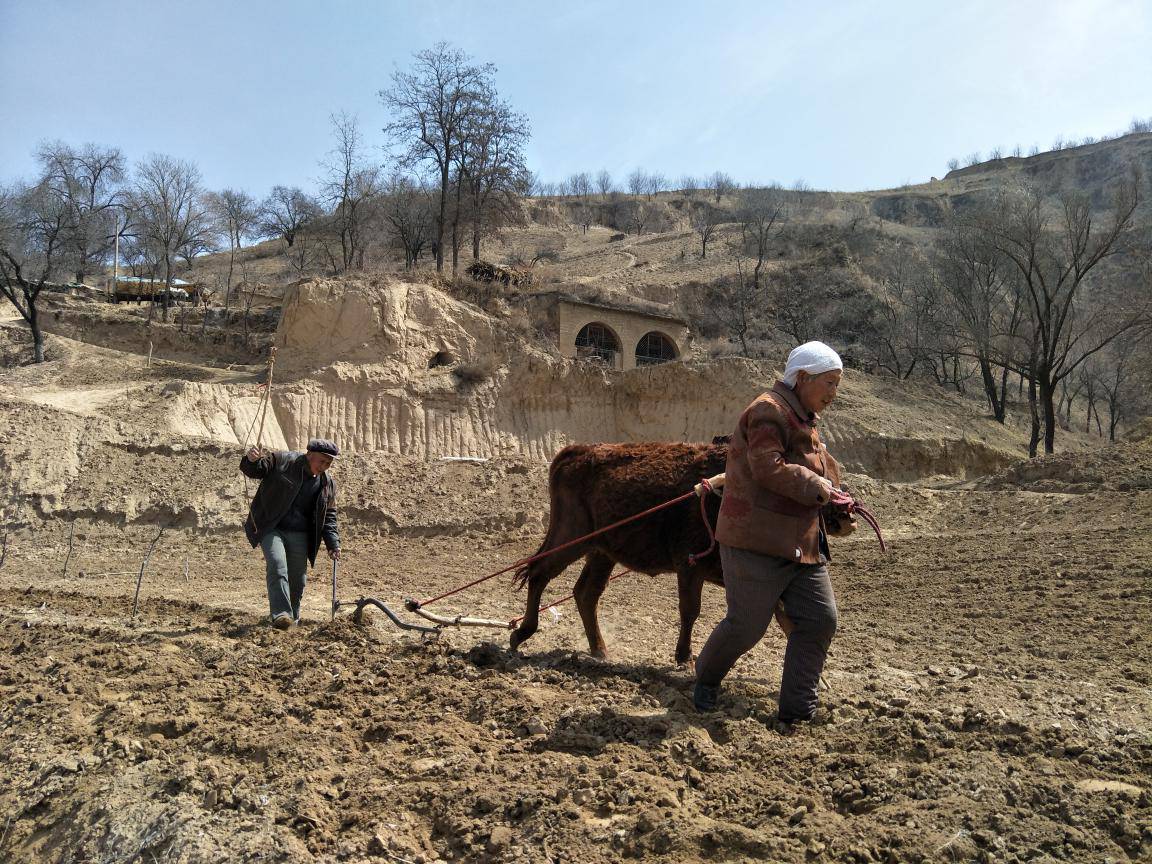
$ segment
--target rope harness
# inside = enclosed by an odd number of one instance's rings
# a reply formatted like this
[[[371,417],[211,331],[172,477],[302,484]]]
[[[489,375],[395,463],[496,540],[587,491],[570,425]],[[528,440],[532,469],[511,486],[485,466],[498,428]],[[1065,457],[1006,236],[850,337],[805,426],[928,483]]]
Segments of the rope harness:
[[[501,569],[422,601],[411,599],[405,600],[405,608],[439,624],[458,625],[495,626],[514,629],[526,616],[519,616],[507,622],[467,618],[463,616],[450,617],[435,615],[426,611],[424,607],[459,593],[503,574],[528,566],[534,562],[570,548],[617,528],[676,505],[694,496],[699,497],[701,519],[711,542],[705,550],[689,556],[689,563],[694,566],[702,559],[713,552],[717,545],[714,529],[708,517],[706,498],[709,494],[718,494],[723,484],[723,474],[716,478],[703,479],[692,490],[672,499],[552,548],[517,561]],[[847,516],[858,515],[871,526],[876,534],[883,553],[886,548],[876,517],[847,493],[840,490],[833,490],[830,503]],[[574,592],[553,602],[540,606],[537,612],[542,612],[575,598]],[[636,571],[631,568],[609,576],[608,583]]]
[[[699,502],[701,518],[710,540],[709,547],[702,552],[688,555],[690,565],[695,566],[699,560],[713,552],[717,545],[714,530],[708,517],[706,502],[706,494],[717,494],[715,489],[710,479],[706,478],[701,481],[694,490],[699,498]]]
[[[574,546],[619,527],[675,505],[700,493],[694,489],[675,498],[618,521],[609,525],[535,555],[520,560],[506,567],[463,585],[423,601],[407,600],[405,604],[410,611],[414,611],[503,574],[520,568]]]
[[[679,504],[694,496],[699,498],[701,519],[709,538],[709,546],[701,552],[689,555],[689,564],[694,566],[716,549],[717,542],[712,524],[708,517],[706,498],[709,494],[718,494],[725,477],[721,474],[716,477],[703,479],[691,490],[669,500],[549,549],[519,560],[505,567],[422,601],[409,598],[404,601],[404,608],[441,626],[490,626],[513,629],[527,616],[520,616],[507,622],[485,619],[438,615],[425,610],[427,606],[481,584],[503,574],[526,567],[537,561],[571,548],[613,530]],[[833,489],[829,503],[841,513],[849,517],[857,514],[872,527],[879,541],[882,553],[887,551],[876,517],[845,491]],[[356,605],[354,616],[358,621],[365,605],[371,604],[383,609],[393,622],[400,624],[395,614],[376,598],[362,598],[352,604],[338,603],[333,584],[333,610],[343,605]],[[574,598],[573,593],[560,599],[539,607],[537,612],[543,612]],[[608,582],[635,572],[632,568],[609,576]],[[427,629],[408,625],[405,629]]]
[[[848,515],[858,515],[871,526],[877,537],[882,552],[886,552],[886,547],[877,518],[872,512],[859,503],[849,494],[840,490],[832,489],[830,502],[836,509]]]
[[[269,351],[269,356],[266,381],[262,384],[256,386],[256,390],[261,392],[260,400],[255,414],[245,437],[244,450],[247,452],[253,430],[259,422],[255,447],[262,450],[262,435],[269,402],[271,397],[273,373],[276,353],[277,348],[273,347]]]

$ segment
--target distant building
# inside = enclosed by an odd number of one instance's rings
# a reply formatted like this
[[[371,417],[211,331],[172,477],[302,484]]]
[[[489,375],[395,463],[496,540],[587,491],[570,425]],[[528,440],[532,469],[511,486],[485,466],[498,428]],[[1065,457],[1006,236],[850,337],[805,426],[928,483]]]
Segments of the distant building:
[[[690,337],[687,323],[676,317],[620,305],[589,302],[561,292],[549,292],[533,295],[529,300],[531,314],[536,323],[554,337],[562,356],[601,363],[615,370],[626,370],[680,359],[688,348]]]
[[[164,279],[118,275],[113,286],[110,278],[108,282],[107,291],[115,301],[128,300],[148,300],[161,298],[165,291]],[[173,278],[171,282],[173,296],[179,299],[195,299],[199,292],[199,284],[179,279]]]

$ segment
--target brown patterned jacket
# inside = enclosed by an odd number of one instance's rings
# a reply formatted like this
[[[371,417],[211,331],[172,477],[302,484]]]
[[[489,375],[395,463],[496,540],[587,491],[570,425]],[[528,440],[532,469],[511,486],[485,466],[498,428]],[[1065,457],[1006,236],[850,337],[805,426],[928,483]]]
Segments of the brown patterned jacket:
[[[826,477],[839,488],[841,469],[821,441],[816,428],[819,416],[804,409],[793,390],[778,380],[770,391],[756,398],[742,413],[730,443],[726,466],[724,491],[716,532],[717,540],[725,545],[808,564],[820,563],[820,498],[826,487],[818,478]]]

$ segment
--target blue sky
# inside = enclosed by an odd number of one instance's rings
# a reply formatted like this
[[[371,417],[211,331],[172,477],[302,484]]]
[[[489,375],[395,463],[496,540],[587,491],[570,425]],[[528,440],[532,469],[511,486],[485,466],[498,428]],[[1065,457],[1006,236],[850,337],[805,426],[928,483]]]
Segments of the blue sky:
[[[0,183],[32,174],[34,146],[44,138],[120,146],[132,161],[154,151],[196,162],[209,188],[236,187],[262,197],[273,184],[312,186],[332,145],[329,116],[339,110],[357,115],[369,146],[382,145],[386,116],[377,94],[415,52],[443,40],[496,67],[499,91],[532,121],[529,166],[547,180],[606,167],[619,181],[636,166],[672,177],[723,170],[742,182],[805,182],[813,188],[847,190],[888,187],[943,175],[949,158],[1015,146],[1049,148],[1057,136],[1080,138],[1123,130],[1133,117],[1152,118],[1152,2],[1148,0],[957,0],[953,2],[678,2],[392,2],[388,0],[183,0],[0,0]]]

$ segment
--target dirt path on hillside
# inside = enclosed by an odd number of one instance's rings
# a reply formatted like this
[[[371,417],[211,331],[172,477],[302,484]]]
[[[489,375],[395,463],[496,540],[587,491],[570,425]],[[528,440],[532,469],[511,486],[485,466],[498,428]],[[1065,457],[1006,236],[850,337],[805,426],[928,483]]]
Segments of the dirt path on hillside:
[[[20,319],[20,314],[14,305],[6,298],[0,297],[0,322],[14,321]]]
[[[568,606],[515,656],[500,632],[452,631],[435,640],[402,633],[372,612],[365,627],[326,619],[328,569],[318,568],[309,587],[303,628],[279,634],[258,622],[264,603],[261,561],[237,536],[167,535],[145,580],[140,621],[130,625],[131,593],[147,536],[93,526],[85,530],[83,558],[62,578],[60,538],[14,537],[0,579],[0,781],[0,857],[15,861],[618,861],[1050,861],[1148,860],[1152,837],[1152,536],[1100,516],[1112,499],[1060,495],[1040,519],[1042,495],[1019,498],[1020,511],[988,513],[988,496],[973,495],[974,507],[953,506],[954,533],[893,535],[888,557],[864,536],[840,545],[832,568],[842,620],[826,673],[828,721],[785,738],[772,729],[783,641],[775,631],[733,671],[716,716],[700,717],[689,707],[689,675],[670,664],[676,613],[672,578],[628,577],[610,585],[601,614],[612,660],[591,660],[575,612]],[[341,595],[426,596],[530,552],[536,543],[442,537],[372,540],[353,529],[341,582]],[[519,614],[520,597],[502,579],[443,608],[501,617]],[[708,589],[696,647],[722,612],[720,591]],[[1146,526],[1152,492],[1124,495],[1125,509]],[[554,597],[571,585],[572,572],[556,582]]]

